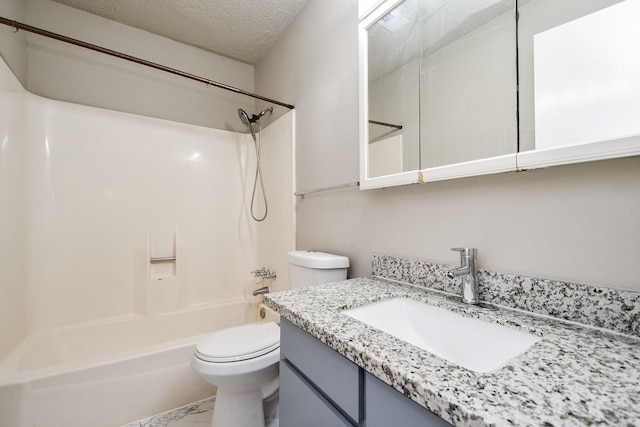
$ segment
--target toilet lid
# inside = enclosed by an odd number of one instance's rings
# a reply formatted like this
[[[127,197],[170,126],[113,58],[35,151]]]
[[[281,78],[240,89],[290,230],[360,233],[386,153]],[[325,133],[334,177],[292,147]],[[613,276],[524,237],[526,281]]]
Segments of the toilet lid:
[[[263,355],[279,348],[280,342],[280,328],[275,322],[265,322],[263,323],[255,323],[228,328],[212,333],[200,341],[196,346],[196,356],[203,360],[211,362],[231,362],[252,359]]]

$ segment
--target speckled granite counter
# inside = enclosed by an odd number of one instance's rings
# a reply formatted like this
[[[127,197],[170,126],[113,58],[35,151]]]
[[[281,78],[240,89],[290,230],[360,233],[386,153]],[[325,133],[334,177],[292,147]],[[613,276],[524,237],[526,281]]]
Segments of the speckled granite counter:
[[[265,295],[266,305],[380,379],[456,426],[564,426],[587,425],[640,426],[640,339],[606,332],[510,310],[488,312],[448,301],[443,294],[381,279],[363,278]],[[341,314],[341,310],[395,297],[407,297],[466,315],[483,319],[542,336],[542,340],[526,352],[494,372],[482,374],[465,369]]]

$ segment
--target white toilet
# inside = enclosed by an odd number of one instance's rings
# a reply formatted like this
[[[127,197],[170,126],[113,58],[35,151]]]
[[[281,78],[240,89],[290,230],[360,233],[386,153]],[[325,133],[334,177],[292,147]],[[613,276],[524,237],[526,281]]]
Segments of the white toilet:
[[[191,361],[192,368],[208,382],[218,387],[212,421],[212,427],[277,427],[278,366],[280,355],[280,335],[279,326],[273,322],[258,322],[220,330],[205,337],[197,345]],[[288,252],[290,283],[292,289],[337,281],[345,280],[349,261],[346,257],[319,252],[305,251]]]

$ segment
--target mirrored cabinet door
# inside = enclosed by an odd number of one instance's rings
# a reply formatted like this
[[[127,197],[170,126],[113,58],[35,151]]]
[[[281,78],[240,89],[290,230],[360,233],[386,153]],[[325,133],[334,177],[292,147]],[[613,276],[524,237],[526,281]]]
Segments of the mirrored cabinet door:
[[[640,24],[640,0],[519,0],[520,143],[519,166],[521,169],[640,154]]]
[[[516,35],[515,0],[480,1],[476,0],[420,0],[421,59],[420,106],[421,140],[421,169],[428,169],[512,154],[517,151]]]
[[[361,172],[366,184],[368,179],[377,179],[387,183],[387,176],[415,182],[420,165],[419,145],[420,141],[419,90],[420,69],[419,0],[388,1],[361,25],[360,33],[362,70],[366,77],[361,88],[364,93],[366,101],[361,106],[366,127],[361,142],[365,151],[366,165]]]
[[[640,155],[640,0],[388,0],[360,23],[361,102],[360,107],[361,189],[553,166],[572,163]]]
[[[360,23],[361,88],[361,189],[515,170],[517,146],[516,45],[515,0],[405,0],[386,2]]]
[[[419,61],[420,53],[418,19],[418,0],[404,0],[370,26],[367,31],[368,41],[368,83],[369,177],[375,177],[419,169]]]

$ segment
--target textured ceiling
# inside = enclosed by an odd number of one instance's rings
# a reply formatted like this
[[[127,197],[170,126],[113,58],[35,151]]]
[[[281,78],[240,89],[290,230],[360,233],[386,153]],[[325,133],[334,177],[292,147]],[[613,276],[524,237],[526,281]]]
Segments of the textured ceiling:
[[[263,57],[284,31],[308,0],[54,0],[54,1],[137,28],[251,64],[255,64]]]

